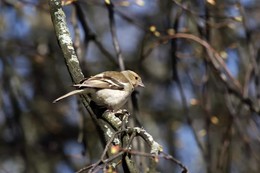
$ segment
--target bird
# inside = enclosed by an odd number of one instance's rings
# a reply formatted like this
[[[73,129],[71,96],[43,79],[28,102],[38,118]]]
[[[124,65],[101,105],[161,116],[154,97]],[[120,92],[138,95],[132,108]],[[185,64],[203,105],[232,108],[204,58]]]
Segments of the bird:
[[[138,74],[133,71],[129,70],[122,71],[106,71],[90,77],[83,80],[78,84],[74,84],[75,90],[72,91],[54,100],[53,103],[55,103],[63,99],[73,95],[82,94],[87,94],[90,98],[93,101],[99,106],[104,107],[110,110],[115,111],[120,109],[127,102],[131,95],[134,90],[138,87],[144,87],[144,85],[141,78]]]

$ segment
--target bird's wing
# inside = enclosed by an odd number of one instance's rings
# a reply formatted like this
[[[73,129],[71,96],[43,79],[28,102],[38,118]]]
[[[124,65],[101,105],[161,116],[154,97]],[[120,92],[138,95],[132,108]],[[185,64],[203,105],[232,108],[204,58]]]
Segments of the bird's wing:
[[[109,89],[116,89],[120,90],[124,89],[124,84],[126,81],[127,80],[123,80],[123,82],[118,80],[118,76],[121,77],[122,74],[118,72],[120,74],[115,75],[111,75],[112,73],[116,73],[114,72],[104,72],[106,73],[99,74],[97,75],[84,80],[79,84],[76,84],[72,86],[76,87],[80,89],[85,88],[92,88]],[[113,77],[113,76],[117,76],[117,77]]]

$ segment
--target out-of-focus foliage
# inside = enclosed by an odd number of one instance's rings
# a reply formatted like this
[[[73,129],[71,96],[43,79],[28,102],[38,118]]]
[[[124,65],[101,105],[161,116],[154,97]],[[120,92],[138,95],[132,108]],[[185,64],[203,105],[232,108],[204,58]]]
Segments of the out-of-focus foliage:
[[[165,152],[175,156],[192,172],[244,172],[257,173],[260,169],[260,121],[259,116],[260,100],[260,70],[259,65],[260,29],[260,4],[258,0],[238,1],[213,1],[133,0],[114,0],[115,23],[118,39],[126,67],[140,73],[147,87],[139,91],[138,100],[140,112],[138,118],[142,125],[164,148]],[[0,140],[0,172],[7,173],[74,172],[100,158],[103,149],[95,127],[89,116],[85,123],[87,128],[83,130],[86,137],[86,143],[78,143],[79,131],[82,123],[81,114],[87,115],[87,111],[78,105],[76,97],[69,98],[57,104],[52,104],[53,100],[71,89],[72,83],[57,42],[49,12],[49,7],[47,1],[25,0],[1,0],[0,5]],[[64,7],[75,47],[80,60],[83,71],[86,77],[106,70],[119,70],[110,30],[108,12],[103,1],[95,0],[78,0]],[[207,42],[213,48],[209,51],[200,43],[188,38],[169,39],[176,33],[184,33],[193,35]],[[165,172],[180,171],[176,166],[166,160],[159,160],[158,171]],[[219,54],[225,63],[218,69],[213,68],[207,51]],[[231,79],[237,80],[240,86],[239,97],[227,84],[235,84]],[[225,70],[224,65],[233,78],[228,78]],[[227,78],[226,83],[220,77]],[[83,13],[79,15],[79,8]]]

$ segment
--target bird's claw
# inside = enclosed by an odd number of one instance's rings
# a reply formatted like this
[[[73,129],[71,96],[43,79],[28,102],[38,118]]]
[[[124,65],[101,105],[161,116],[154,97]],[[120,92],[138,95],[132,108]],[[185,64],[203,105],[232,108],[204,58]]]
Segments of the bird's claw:
[[[128,110],[124,109],[120,109],[117,111],[113,113],[117,116],[121,116],[124,115],[129,114]]]

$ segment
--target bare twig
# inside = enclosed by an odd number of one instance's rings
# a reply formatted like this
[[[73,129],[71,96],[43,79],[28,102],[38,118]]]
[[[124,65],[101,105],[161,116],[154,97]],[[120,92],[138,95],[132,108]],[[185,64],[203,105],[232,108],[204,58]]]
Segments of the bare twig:
[[[112,161],[118,158],[124,154],[126,153],[130,153],[131,144],[134,138],[138,136],[141,136],[144,140],[150,147],[150,156],[153,157],[157,156],[162,152],[162,148],[153,138],[150,134],[143,129],[138,127],[134,127],[136,128],[129,128],[121,130],[118,131],[113,134],[110,139],[107,143],[103,152],[100,158],[97,162],[93,164],[83,168],[76,172],[76,173],[80,173],[89,170],[89,172],[96,172],[101,169]],[[106,154],[111,147],[112,143],[119,140],[116,137],[120,135],[130,135],[130,137],[124,148],[123,146],[124,149],[119,150],[119,152],[113,155],[111,155],[107,158],[106,159]]]
[[[224,83],[225,87],[227,87],[228,91],[234,95],[239,99],[241,100],[243,104],[249,107],[251,111],[257,113],[259,116],[260,112],[260,108],[256,105],[254,103],[251,99],[243,96],[243,93],[242,88],[239,82],[233,77],[228,69],[225,64],[225,63],[221,57],[215,49],[206,41],[196,36],[191,34],[181,33],[176,33],[178,34],[163,37],[159,40],[156,46],[160,45],[161,43],[171,39],[181,38],[195,41],[196,42],[203,46],[207,50],[209,61],[211,64],[213,68],[218,74],[219,79]]]
[[[122,54],[119,44],[116,32],[115,22],[114,15],[114,11],[112,2],[109,0],[105,0],[105,4],[108,10],[109,15],[109,19],[110,27],[112,38],[113,43],[116,53],[119,65],[121,71],[126,69],[125,68],[125,67]]]
[[[144,157],[157,158],[161,158],[172,161],[173,162],[180,166],[182,169],[182,173],[187,173],[189,172],[185,165],[178,160],[172,156],[167,154],[167,153],[162,152],[160,155],[156,155],[151,153],[146,153],[138,151],[123,149],[121,149],[121,150],[131,154],[134,155],[142,156]]]
[[[171,48],[172,66],[172,77],[173,79],[176,83],[177,87],[178,87],[181,98],[181,100],[183,107],[184,113],[186,117],[188,125],[190,126],[192,133],[199,148],[201,152],[205,159],[206,155],[206,152],[204,148],[203,149],[203,144],[201,143],[194,127],[193,128],[193,123],[192,119],[190,115],[190,111],[188,107],[187,101],[182,85],[181,81],[179,77],[178,68],[178,61],[177,52],[178,48],[177,39],[172,39],[171,42]],[[179,17],[181,14],[181,12],[179,12],[173,25],[173,29],[177,32],[178,32],[179,21]]]
[[[77,13],[78,18],[82,25],[82,27],[84,31],[85,35],[85,42],[87,47],[90,41],[93,41],[99,49],[102,54],[107,58],[109,59],[109,61],[116,65],[118,65],[118,63],[113,56],[104,46],[98,39],[98,37],[96,35],[89,26],[86,19],[85,20],[85,15],[81,5],[82,5],[81,2],[78,1],[74,3]]]

